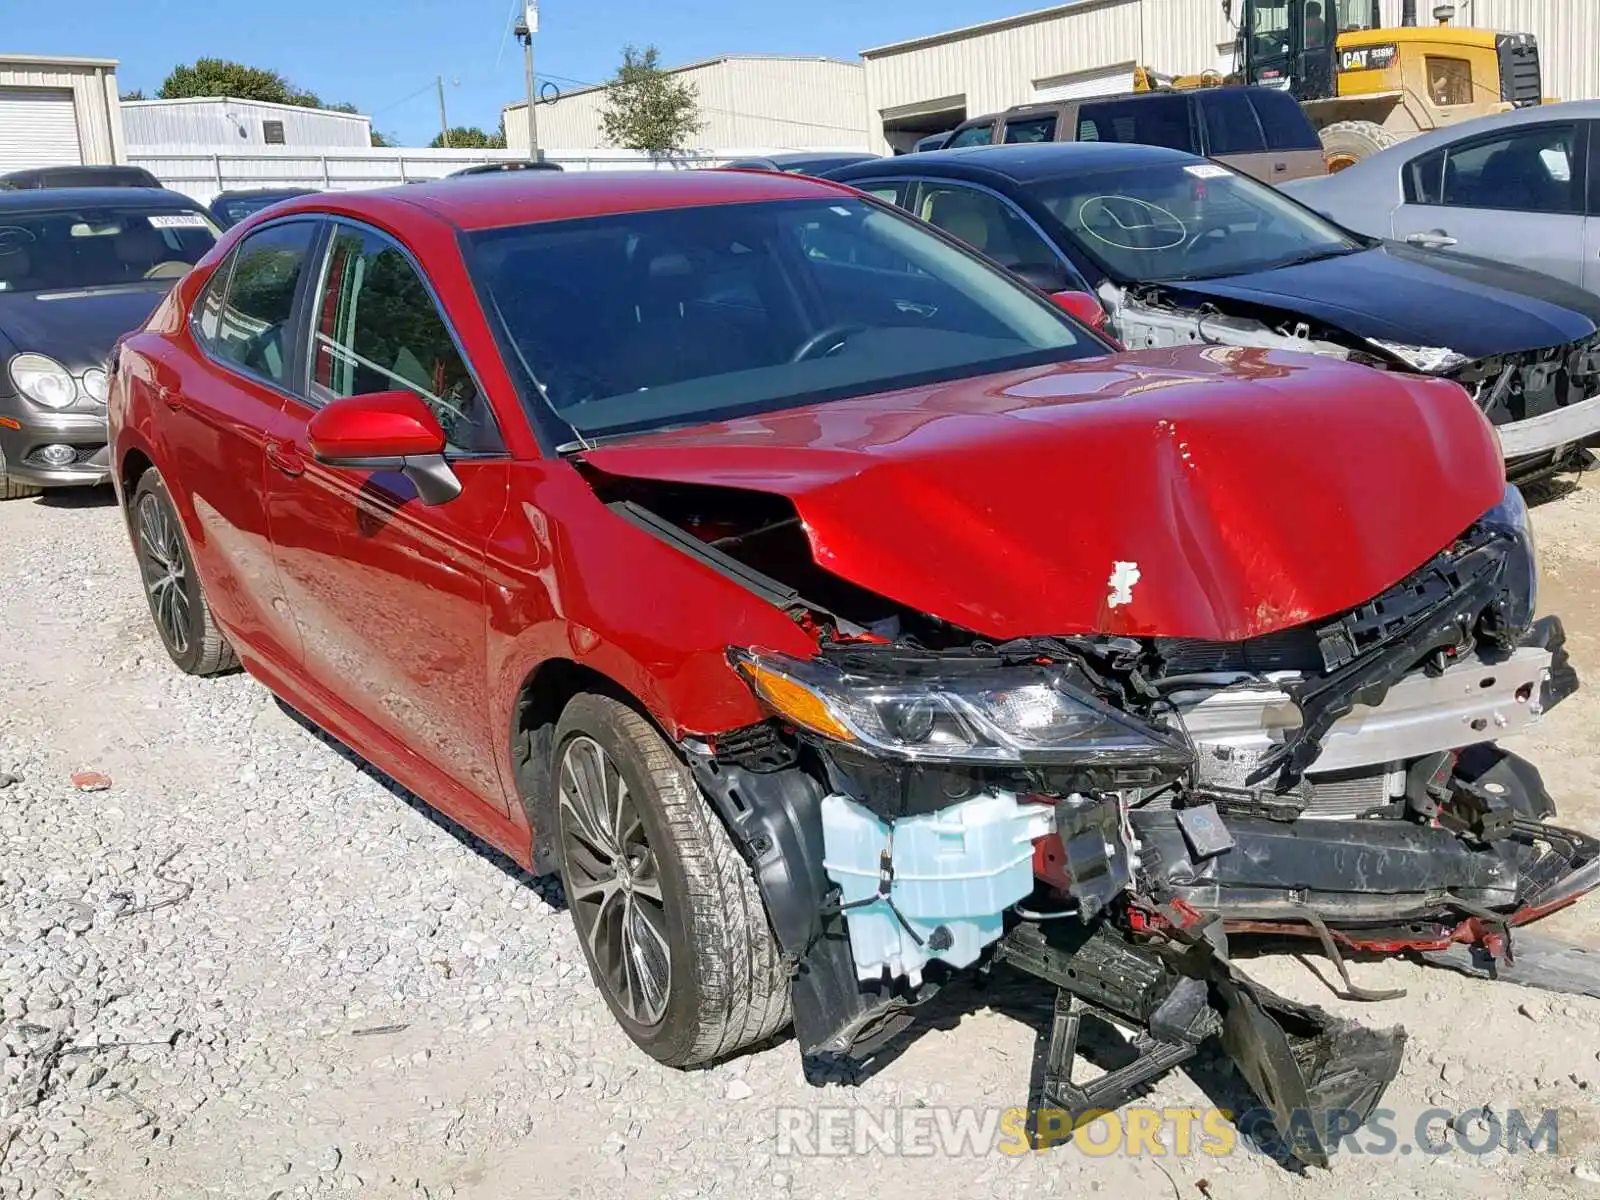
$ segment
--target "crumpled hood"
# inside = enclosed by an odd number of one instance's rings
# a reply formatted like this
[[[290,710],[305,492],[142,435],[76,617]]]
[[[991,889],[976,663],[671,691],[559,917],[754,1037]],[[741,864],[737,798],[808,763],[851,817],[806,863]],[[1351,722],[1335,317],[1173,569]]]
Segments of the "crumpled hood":
[[[13,352],[36,352],[51,356],[73,373],[104,365],[118,337],[143,325],[174,282],[166,279],[157,284],[135,286],[125,289],[66,293],[0,293],[0,343],[9,342]]]
[[[1600,297],[1536,272],[1468,256],[1418,249],[1394,241],[1367,251],[1256,273],[1163,285],[1169,291],[1194,298],[1244,301],[1310,317],[1359,336],[1417,345],[1450,348],[1473,359],[1560,345],[1590,337],[1600,325]]]
[[[1502,497],[1504,471],[1492,428],[1462,390],[1452,383],[1372,370],[1333,359],[1257,349],[1185,347],[1117,355],[778,412],[636,439],[583,454],[587,463],[610,475],[750,490],[791,498],[822,567],[889,598],[992,638],[1085,632],[1237,640],[1300,624],[1367,600],[1424,563]]]

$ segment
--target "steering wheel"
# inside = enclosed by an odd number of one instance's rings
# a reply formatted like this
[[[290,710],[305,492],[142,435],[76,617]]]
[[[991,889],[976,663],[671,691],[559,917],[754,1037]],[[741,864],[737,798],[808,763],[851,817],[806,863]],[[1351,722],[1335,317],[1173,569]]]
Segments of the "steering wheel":
[[[1233,231],[1227,221],[1219,221],[1205,224],[1188,237],[1183,246],[1182,252],[1185,256],[1194,251],[1199,243],[1204,239],[1218,237],[1225,239],[1233,236]]]
[[[857,334],[865,331],[867,327],[857,323],[839,322],[828,326],[807,338],[792,354],[789,361],[796,363],[827,356],[842,348],[849,339]]]

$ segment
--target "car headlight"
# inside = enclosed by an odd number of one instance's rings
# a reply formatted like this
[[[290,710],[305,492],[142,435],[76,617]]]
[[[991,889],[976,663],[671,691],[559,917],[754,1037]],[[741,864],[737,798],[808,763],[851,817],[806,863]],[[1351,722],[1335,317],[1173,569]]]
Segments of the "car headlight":
[[[1105,768],[1138,767],[1141,781],[1153,778],[1148,768],[1168,777],[1187,767],[1193,758],[1186,743],[1139,721],[1064,682],[1065,669],[1047,665],[1000,667],[942,677],[896,677],[851,673],[823,660],[803,661],[776,654],[731,650],[730,661],[768,710],[810,733],[872,753],[903,759],[981,764],[1077,764]]]
[[[1414,370],[1427,374],[1444,374],[1468,363],[1472,359],[1448,348],[1419,346],[1368,338],[1369,343],[1403,362]]]
[[[77,387],[70,373],[59,363],[45,355],[33,353],[22,353],[12,357],[9,364],[9,373],[13,384],[24,397],[42,406],[56,409],[65,408],[73,404],[77,396]]]
[[[1507,584],[1513,598],[1513,611],[1508,614],[1508,623],[1521,629],[1531,622],[1537,608],[1538,573],[1536,546],[1530,511],[1520,490],[1515,485],[1507,484],[1502,500],[1484,514],[1480,521],[1482,525],[1512,533],[1520,548]]]
[[[93,400],[101,404],[106,404],[108,396],[109,382],[107,372],[100,368],[92,368],[84,372],[81,378],[81,385],[85,393]]]

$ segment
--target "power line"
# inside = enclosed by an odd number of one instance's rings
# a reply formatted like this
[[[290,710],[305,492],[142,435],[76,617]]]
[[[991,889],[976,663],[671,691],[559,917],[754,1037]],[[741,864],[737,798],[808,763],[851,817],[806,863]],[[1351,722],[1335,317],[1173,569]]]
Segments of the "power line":
[[[759,113],[746,112],[713,106],[697,105],[701,111],[729,116],[816,129],[834,131],[847,130],[847,126],[830,123],[814,122]],[[609,85],[589,82],[549,72],[543,72],[543,77],[549,80],[571,84],[582,88],[602,90]]]

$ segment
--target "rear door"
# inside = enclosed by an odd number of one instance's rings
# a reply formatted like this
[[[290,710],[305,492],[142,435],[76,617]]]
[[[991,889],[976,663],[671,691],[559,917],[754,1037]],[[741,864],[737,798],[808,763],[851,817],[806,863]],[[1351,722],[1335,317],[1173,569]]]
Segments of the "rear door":
[[[1528,267],[1581,286],[1584,281],[1585,201],[1588,149],[1586,123],[1566,121],[1517,126],[1456,142],[1408,161],[1402,169],[1403,202],[1393,213],[1393,236],[1410,244],[1480,256]]]
[[[478,803],[507,812],[496,763],[505,732],[489,709],[484,548],[508,501],[508,460],[490,406],[431,289],[410,253],[385,233],[341,220],[333,224],[314,293],[304,374],[268,436],[266,484],[276,562],[304,647],[304,674],[329,698],[348,708],[420,772],[442,776]],[[447,436],[446,458],[462,486],[459,496],[435,507],[422,504],[411,481],[400,472],[327,467],[314,460],[306,425],[317,410],[336,398],[396,390],[413,391],[433,410]],[[455,808],[454,797],[439,797],[442,807]]]
[[[167,417],[161,424],[165,472],[189,527],[191,544],[206,584],[208,601],[245,656],[259,658],[277,672],[293,671],[300,656],[298,637],[287,611],[273,559],[263,490],[266,436],[288,399],[294,361],[295,325],[302,306],[319,226],[315,219],[295,219],[269,224],[247,235],[214,273],[195,304],[189,330],[198,354],[169,353],[151,362],[152,384]]]
[[[1242,88],[1197,91],[1195,98],[1203,139],[1201,153],[1222,160],[1241,172],[1267,183],[1275,182],[1274,164],[1280,161],[1268,152],[1265,137],[1256,112]],[[1282,161],[1283,170],[1287,172],[1287,161]]]
[[[1195,125],[1189,96],[1181,94],[1161,94],[1083,102],[1077,112],[1075,134],[1062,140],[1119,142],[1163,146],[1191,153],[1199,153],[1200,137]]]
[[[1320,138],[1300,104],[1288,93],[1271,88],[1251,87],[1243,90],[1255,111],[1264,135],[1271,172],[1269,183],[1280,184],[1288,180],[1327,174],[1327,165]]]

